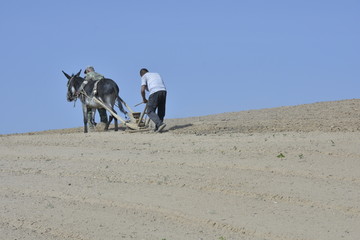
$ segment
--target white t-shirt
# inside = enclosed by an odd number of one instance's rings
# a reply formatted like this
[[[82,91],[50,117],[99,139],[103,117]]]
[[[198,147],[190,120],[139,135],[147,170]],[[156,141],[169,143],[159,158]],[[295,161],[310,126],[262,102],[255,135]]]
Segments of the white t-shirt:
[[[166,91],[166,88],[161,76],[157,73],[148,72],[142,76],[141,81],[141,85],[144,86],[144,85],[147,86],[150,95],[156,92],[161,91]]]

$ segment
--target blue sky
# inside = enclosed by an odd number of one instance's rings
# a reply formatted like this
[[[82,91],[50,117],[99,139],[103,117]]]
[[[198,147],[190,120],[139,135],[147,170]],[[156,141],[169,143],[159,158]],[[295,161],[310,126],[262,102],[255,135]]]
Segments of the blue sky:
[[[52,1],[44,0],[15,0],[0,2],[1,101],[3,110],[1,115],[0,134],[28,132],[82,126],[82,114],[80,101],[75,105],[66,101],[66,80],[61,71],[75,73],[89,65],[93,65],[96,71],[118,82],[121,97],[131,106],[141,102],[139,69],[143,67],[161,74],[165,81],[168,91],[167,113],[166,118],[177,118],[301,104],[325,101],[358,98],[360,94],[359,72],[360,66],[360,1],[306,0],[297,1],[279,0],[247,0],[180,0],[134,0],[130,1],[118,0],[93,1],[73,0]],[[133,109],[141,112],[143,105]]]

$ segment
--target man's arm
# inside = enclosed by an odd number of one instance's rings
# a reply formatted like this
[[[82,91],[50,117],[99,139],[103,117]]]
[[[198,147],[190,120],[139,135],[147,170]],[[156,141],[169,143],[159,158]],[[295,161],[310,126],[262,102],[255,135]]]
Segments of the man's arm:
[[[146,98],[146,95],[147,85],[142,85],[141,88],[141,95],[143,99],[143,102],[146,103],[148,102]]]

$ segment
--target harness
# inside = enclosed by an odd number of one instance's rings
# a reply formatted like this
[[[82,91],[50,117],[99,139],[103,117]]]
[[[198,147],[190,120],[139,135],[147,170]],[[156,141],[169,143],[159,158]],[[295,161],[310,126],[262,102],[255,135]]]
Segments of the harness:
[[[96,96],[97,92],[97,87],[99,82],[103,79],[104,79],[103,77],[102,79],[96,80],[94,84],[93,88],[91,92],[92,94],[89,96],[87,94],[84,89],[84,88],[89,82],[89,81],[83,86],[79,93],[84,95],[88,97],[93,97]]]
[[[105,78],[101,78],[101,79],[95,81],[94,86],[91,93],[93,93],[89,96],[84,89],[84,87],[90,82],[88,81],[83,85],[81,90],[80,91],[78,95],[75,95],[74,108],[76,103],[76,102],[79,96],[81,97],[85,97],[92,98],[96,96],[97,92],[97,87],[99,82],[103,79]]]
[[[94,84],[94,86],[92,92],[94,96],[97,94],[97,86],[99,82],[103,79],[105,79],[103,78],[99,80],[97,80]]]

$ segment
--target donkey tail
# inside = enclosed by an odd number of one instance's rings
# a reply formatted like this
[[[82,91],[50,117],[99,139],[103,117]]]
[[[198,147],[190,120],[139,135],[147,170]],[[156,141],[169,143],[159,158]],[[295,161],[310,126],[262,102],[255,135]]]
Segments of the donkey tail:
[[[117,98],[117,103],[119,104],[117,104],[120,111],[125,115],[127,115],[127,111],[124,109],[123,104],[126,106],[127,105],[124,101],[119,95]]]

